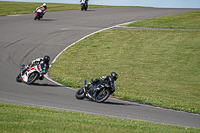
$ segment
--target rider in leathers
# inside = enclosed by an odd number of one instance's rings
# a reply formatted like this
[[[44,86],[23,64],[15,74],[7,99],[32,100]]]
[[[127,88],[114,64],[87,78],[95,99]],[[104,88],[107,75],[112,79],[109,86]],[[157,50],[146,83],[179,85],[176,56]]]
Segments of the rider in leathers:
[[[50,58],[48,55],[45,55],[44,58],[38,58],[32,61],[27,67],[31,67],[36,65],[40,65],[40,66],[42,70],[41,75],[42,73],[42,75],[47,73],[49,68],[49,64]],[[40,79],[43,79],[43,75],[42,78]]]
[[[90,0],[80,0],[81,3],[86,3],[84,4],[88,5],[88,1]]]
[[[45,3],[41,6],[36,8],[37,11],[38,8],[42,10],[42,12],[40,13],[42,17],[43,17],[46,12],[47,8],[46,4]],[[34,14],[36,12],[35,10]]]
[[[88,4],[88,1],[90,0],[80,0],[81,4],[82,2]]]
[[[92,79],[91,82],[89,82],[86,86],[85,85],[86,89],[90,89],[88,88],[91,84],[92,85],[99,83],[102,83],[107,85],[107,87],[111,87],[112,88],[111,93],[115,92],[115,81],[116,81],[118,77],[117,73],[113,72],[108,76],[103,76],[98,78],[100,79],[96,78]],[[88,92],[90,96],[88,97],[92,96],[91,97],[95,98],[95,97],[97,90],[98,89],[91,90],[91,88]]]

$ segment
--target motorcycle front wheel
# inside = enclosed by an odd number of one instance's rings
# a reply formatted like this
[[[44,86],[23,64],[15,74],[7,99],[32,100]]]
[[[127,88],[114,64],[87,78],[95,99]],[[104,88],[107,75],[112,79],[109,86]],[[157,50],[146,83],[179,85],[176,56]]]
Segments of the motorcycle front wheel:
[[[34,18],[35,21],[36,19],[40,20],[40,15],[38,13]]]
[[[35,21],[38,17],[38,16],[37,14],[34,18]]]
[[[84,92],[83,87],[81,88],[77,91],[75,95],[77,99],[81,99],[80,100],[84,99]]]
[[[84,6],[81,6],[81,10],[82,12],[84,8],[82,7]]]
[[[96,98],[97,99],[95,99],[97,103],[99,103],[103,102],[108,99],[108,98],[110,95],[110,91],[106,89],[104,90],[102,90],[97,93]]]
[[[21,79],[21,72],[16,78],[17,83],[18,82],[22,82]]]
[[[34,72],[30,74],[28,78],[28,81],[26,82],[28,85],[32,84],[36,81],[39,76],[39,73],[35,72]]]

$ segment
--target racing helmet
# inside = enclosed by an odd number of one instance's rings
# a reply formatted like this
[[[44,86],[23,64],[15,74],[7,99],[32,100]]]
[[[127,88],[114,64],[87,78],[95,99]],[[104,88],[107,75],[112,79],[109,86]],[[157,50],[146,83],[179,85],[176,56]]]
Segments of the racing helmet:
[[[118,74],[114,72],[112,72],[110,76],[112,77],[110,78],[116,81],[118,77]]]
[[[43,7],[46,8],[46,3],[45,4],[44,2]]]
[[[48,64],[50,60],[50,57],[47,55],[45,55],[43,59],[43,62],[46,64]]]

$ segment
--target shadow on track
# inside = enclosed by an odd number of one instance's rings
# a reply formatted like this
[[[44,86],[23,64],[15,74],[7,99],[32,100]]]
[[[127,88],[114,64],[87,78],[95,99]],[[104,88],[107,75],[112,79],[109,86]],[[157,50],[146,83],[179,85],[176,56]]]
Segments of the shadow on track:
[[[95,102],[95,101],[85,98],[84,100],[87,101],[92,102],[98,104],[102,104],[113,105],[117,105],[121,106],[119,105],[126,106],[141,106],[138,104],[133,104],[135,103],[131,104],[129,103],[125,103],[114,101],[110,102],[112,101],[107,101],[100,103]]]
[[[58,21],[55,19],[41,19],[38,21]]]
[[[95,11],[97,10],[90,9],[88,10],[86,11]]]
[[[59,85],[49,84],[44,84],[34,83],[31,85],[36,86],[43,86],[56,87],[61,87]]]
[[[116,105],[120,105],[133,106],[133,105],[136,106],[141,106],[139,105],[126,103],[116,102],[104,101],[106,102],[101,103],[104,104]]]

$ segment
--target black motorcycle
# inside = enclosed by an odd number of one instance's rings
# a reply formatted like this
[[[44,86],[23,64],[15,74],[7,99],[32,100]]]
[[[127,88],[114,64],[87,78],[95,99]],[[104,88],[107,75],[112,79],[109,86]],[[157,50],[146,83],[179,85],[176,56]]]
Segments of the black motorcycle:
[[[82,4],[81,2],[81,11],[85,10],[86,12],[88,8],[88,6],[87,2],[83,2]]]
[[[88,80],[84,80],[83,83],[83,87],[82,87],[77,91],[75,95],[77,99],[83,100],[81,99],[87,98],[91,100],[96,101],[98,103],[104,102],[104,101],[108,99],[110,95],[115,91],[111,89],[113,88],[107,84],[100,82],[98,82],[86,85],[87,81]]]

